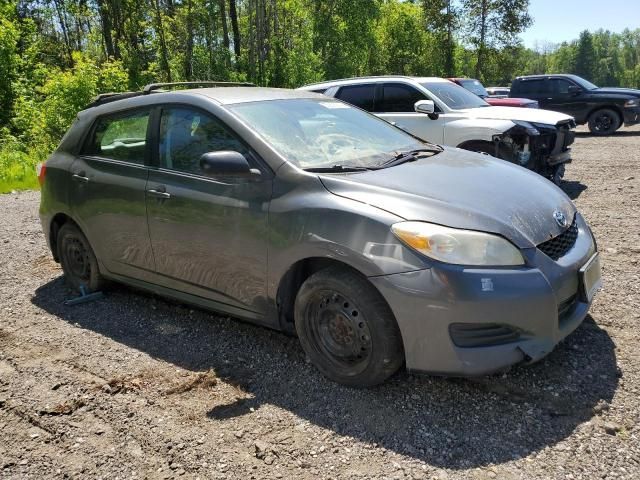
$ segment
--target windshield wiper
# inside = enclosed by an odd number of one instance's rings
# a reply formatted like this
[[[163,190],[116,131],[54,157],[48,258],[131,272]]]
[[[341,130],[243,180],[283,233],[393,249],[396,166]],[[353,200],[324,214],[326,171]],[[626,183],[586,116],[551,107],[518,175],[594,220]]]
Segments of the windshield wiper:
[[[441,147],[435,145],[428,148],[421,148],[403,152],[399,152],[397,155],[386,161],[372,168],[373,169],[379,169],[392,167],[398,165],[409,162],[415,161],[426,153],[429,153],[434,155],[443,151]]]
[[[305,168],[304,170],[308,172],[319,173],[346,173],[353,172],[366,171],[370,169],[366,167],[356,166],[352,166],[336,164],[336,165],[324,167],[315,167]]]

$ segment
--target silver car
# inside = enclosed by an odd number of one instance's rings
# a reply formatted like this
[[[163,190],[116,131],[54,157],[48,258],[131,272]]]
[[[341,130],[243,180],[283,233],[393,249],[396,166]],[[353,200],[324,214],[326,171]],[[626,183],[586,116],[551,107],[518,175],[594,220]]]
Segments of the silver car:
[[[404,364],[408,370],[449,375],[479,375],[542,358],[581,323],[601,282],[597,249],[589,227],[568,197],[558,187],[524,168],[477,153],[425,143],[378,118],[338,100],[310,92],[233,86],[165,91],[152,86],[140,92],[100,98],[80,114],[55,153],[39,171],[42,186],[41,221],[54,258],[61,263],[70,285],[90,291],[101,289],[105,280],[117,281],[297,335],[312,363],[328,378],[351,386],[369,386],[384,381]]]

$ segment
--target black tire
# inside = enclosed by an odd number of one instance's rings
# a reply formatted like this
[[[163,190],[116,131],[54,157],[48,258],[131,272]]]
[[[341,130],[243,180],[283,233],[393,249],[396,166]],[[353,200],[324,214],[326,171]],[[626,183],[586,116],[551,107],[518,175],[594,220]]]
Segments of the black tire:
[[[604,136],[613,134],[621,125],[621,120],[617,112],[611,109],[604,108],[606,109],[601,109],[594,112],[589,116],[588,123],[589,130],[593,135]]]
[[[562,164],[558,165],[553,168],[549,179],[555,184],[558,186],[561,186],[562,182],[565,173],[566,167],[565,169],[565,164]]]
[[[66,280],[72,288],[79,290],[83,285],[87,293],[100,290],[104,284],[104,280],[99,271],[98,263],[94,253],[87,239],[77,226],[71,223],[66,223],[58,230],[57,241],[58,255]]]
[[[303,349],[320,372],[335,382],[352,387],[368,387],[381,383],[397,371],[404,361],[403,345],[400,332],[392,312],[380,293],[363,277],[344,268],[331,267],[313,274],[302,285],[296,297],[294,314],[296,330]]]

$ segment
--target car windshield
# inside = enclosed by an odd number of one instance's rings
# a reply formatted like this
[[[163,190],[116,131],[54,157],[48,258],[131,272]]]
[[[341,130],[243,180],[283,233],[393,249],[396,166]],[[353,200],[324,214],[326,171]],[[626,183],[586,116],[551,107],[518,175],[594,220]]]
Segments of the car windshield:
[[[487,91],[484,87],[478,80],[472,79],[465,80],[460,80],[460,84],[466,89],[480,97],[483,98],[487,97],[489,95]]]
[[[577,76],[572,76],[571,78],[577,83],[581,86],[587,90],[593,90],[599,88],[594,84],[588,81],[581,77]]]
[[[339,166],[344,167],[363,167],[367,168],[377,166],[404,152],[425,148],[425,144],[397,128],[374,116],[340,101],[332,99],[307,99],[303,98],[242,103],[227,106],[230,110],[236,114],[256,131],[283,156],[292,163],[301,168],[308,169]]]
[[[459,110],[472,108],[485,107],[490,106],[485,101],[468,90],[452,82],[425,82],[421,84],[438,99],[450,108],[454,110]]]

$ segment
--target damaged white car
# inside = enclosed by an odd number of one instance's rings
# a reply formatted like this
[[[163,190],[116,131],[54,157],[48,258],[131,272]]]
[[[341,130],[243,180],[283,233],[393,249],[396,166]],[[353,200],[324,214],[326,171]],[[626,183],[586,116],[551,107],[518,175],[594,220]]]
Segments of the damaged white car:
[[[445,79],[428,77],[381,76],[346,79],[308,85],[300,88],[334,97],[373,113],[420,138],[432,142],[486,153],[517,164],[534,171],[559,184],[564,175],[565,164],[571,162],[570,147],[575,138],[575,122],[572,116],[546,110],[496,106],[491,106],[473,93]]]

